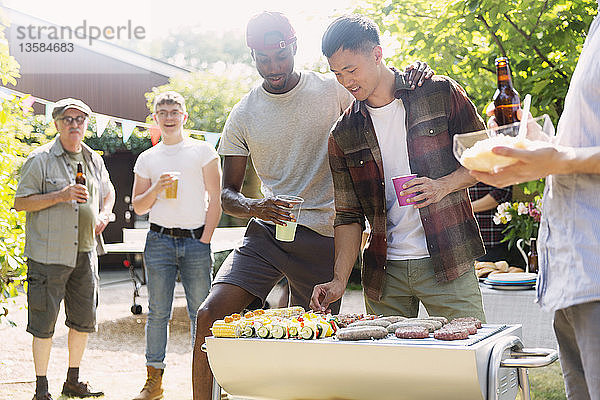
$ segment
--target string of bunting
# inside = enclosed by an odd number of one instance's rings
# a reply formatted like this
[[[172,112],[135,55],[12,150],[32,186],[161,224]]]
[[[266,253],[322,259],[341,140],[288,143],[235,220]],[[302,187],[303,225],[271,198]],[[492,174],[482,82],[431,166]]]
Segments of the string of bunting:
[[[149,131],[152,145],[158,144],[160,137],[160,130],[157,125],[125,119],[93,112],[92,113],[96,120],[96,135],[100,138],[111,120],[121,125],[122,137],[123,143],[127,142],[136,127],[145,129]],[[31,108],[35,102],[45,106],[45,119],[46,123],[52,122],[52,111],[54,107],[54,103],[50,101],[35,97],[29,94],[22,93],[12,89],[0,85],[0,100],[5,99],[9,99],[11,95],[21,98],[21,103],[24,108]],[[194,134],[203,135],[206,141],[215,147],[217,142],[220,137],[220,133],[187,129],[184,131]]]

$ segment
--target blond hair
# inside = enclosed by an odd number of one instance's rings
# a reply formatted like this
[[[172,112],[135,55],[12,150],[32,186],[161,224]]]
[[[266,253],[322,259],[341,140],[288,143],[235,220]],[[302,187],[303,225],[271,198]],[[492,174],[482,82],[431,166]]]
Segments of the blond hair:
[[[185,100],[182,95],[174,91],[167,91],[158,94],[154,100],[153,109],[155,113],[158,106],[164,104],[176,104],[180,106],[183,112],[186,112]]]

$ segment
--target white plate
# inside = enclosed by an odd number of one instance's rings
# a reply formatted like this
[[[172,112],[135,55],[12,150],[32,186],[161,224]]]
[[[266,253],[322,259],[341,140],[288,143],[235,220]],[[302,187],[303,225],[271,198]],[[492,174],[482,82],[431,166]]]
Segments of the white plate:
[[[533,273],[522,273],[516,272],[518,273],[510,273],[494,274],[487,277],[487,280],[494,282],[522,282],[535,281],[537,278],[537,274]]]
[[[486,283],[485,284],[493,289],[502,290],[527,290],[534,289],[536,285],[502,285]]]

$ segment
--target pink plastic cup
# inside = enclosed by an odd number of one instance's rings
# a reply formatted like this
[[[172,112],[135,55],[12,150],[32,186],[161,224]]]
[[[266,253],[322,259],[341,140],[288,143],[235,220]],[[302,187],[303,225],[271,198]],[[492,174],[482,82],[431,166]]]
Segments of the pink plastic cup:
[[[403,189],[402,185],[407,182],[413,179],[418,175],[415,174],[400,176],[392,178],[392,180],[397,196],[399,205],[402,206],[412,205],[414,203],[407,203],[407,199],[412,197],[416,195],[415,193],[404,196],[401,196],[400,193]]]

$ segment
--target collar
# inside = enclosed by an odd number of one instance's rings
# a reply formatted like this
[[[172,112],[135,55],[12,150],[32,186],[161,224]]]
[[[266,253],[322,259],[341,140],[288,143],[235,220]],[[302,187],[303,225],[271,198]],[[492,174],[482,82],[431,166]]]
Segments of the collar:
[[[55,138],[50,150],[50,153],[57,157],[61,156],[66,153],[59,138],[59,136],[55,137]],[[92,149],[84,143],[82,141],[81,145],[84,156],[90,156],[92,151]]]
[[[406,82],[406,73],[399,71],[393,67],[389,68],[394,72],[395,76],[395,83],[394,96],[396,99],[400,98],[407,90],[413,91],[412,86]],[[360,111],[365,118],[367,114],[366,105],[366,101],[361,101],[355,100],[353,106],[353,112],[356,113]]]

